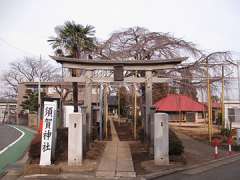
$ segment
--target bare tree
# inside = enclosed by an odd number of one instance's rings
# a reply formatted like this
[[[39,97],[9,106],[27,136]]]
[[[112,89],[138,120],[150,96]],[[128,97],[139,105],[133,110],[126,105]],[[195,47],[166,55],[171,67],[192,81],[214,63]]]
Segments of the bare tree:
[[[214,53],[204,54],[198,59],[191,63],[180,64],[176,68],[164,73],[159,76],[170,77],[174,80],[174,86],[177,86],[180,92],[187,95],[191,96],[196,99],[196,91],[204,90],[206,93],[207,89],[207,77],[209,77],[211,84],[213,94],[219,94],[221,91],[222,70],[222,66],[224,66],[224,78],[231,78],[233,71],[233,61],[231,57],[231,52],[212,52]],[[225,85],[230,82],[225,80]],[[207,75],[207,66],[209,70]]]
[[[97,52],[97,56],[104,59],[112,59],[119,60],[123,59],[144,61],[144,60],[167,59],[176,58],[186,56],[192,57],[191,60],[202,57],[202,53],[192,42],[188,42],[180,38],[175,37],[168,33],[152,32],[144,28],[140,27],[131,27],[133,28],[124,29],[120,31],[114,32],[109,39],[98,44]],[[163,84],[159,83],[153,85],[153,89],[154,101],[158,100],[158,99],[163,97],[173,90],[168,84]],[[156,71],[157,76],[166,76],[167,71]],[[197,91],[193,88],[188,89],[188,94],[192,94],[195,96],[196,92]],[[125,76],[130,76],[136,73],[127,71]],[[137,76],[144,76],[144,72],[137,71]],[[187,74],[190,74],[189,70]],[[173,70],[176,71],[177,69]]]
[[[168,85],[160,84],[154,84],[153,89],[153,94],[160,98],[170,92],[180,92],[181,94],[185,94],[197,100],[197,92],[201,89],[206,91],[207,85],[207,76],[210,76],[212,90],[213,94],[219,94],[222,76],[222,66],[224,66],[224,77],[230,77],[233,72],[233,67],[231,53],[218,51],[209,53],[199,50],[194,43],[186,41],[180,38],[175,37],[168,33],[152,32],[144,28],[138,27],[130,28],[115,32],[105,41],[98,43],[98,46],[96,56],[105,59],[112,59],[119,60],[123,59],[134,60],[143,60],[166,59],[176,58],[186,56],[191,58],[181,64],[174,69],[166,71],[160,71],[154,72],[160,77],[171,77],[174,82]],[[133,72],[126,72],[125,76],[133,75]],[[138,72],[138,76],[144,76],[144,73]],[[207,75],[207,65],[209,70]],[[225,84],[229,83],[226,79]]]
[[[182,40],[184,39],[174,37],[168,33],[151,32],[145,28],[139,27],[132,27],[124,30],[113,33],[109,39],[103,42],[99,43],[98,48],[97,54],[102,58],[109,59],[123,59],[138,60],[161,59],[174,58],[184,54],[184,57],[188,53],[195,55],[195,56],[201,53],[201,51],[197,49],[193,43]]]
[[[54,66],[47,61],[45,60],[39,60],[34,58],[26,57],[22,60],[21,60],[11,63],[10,66],[9,70],[3,74],[3,80],[6,85],[6,88],[8,88],[12,91],[12,95],[16,97],[18,89],[17,88],[19,83],[24,82],[31,82],[38,81],[40,78],[40,81],[57,81],[61,78],[59,68]]]

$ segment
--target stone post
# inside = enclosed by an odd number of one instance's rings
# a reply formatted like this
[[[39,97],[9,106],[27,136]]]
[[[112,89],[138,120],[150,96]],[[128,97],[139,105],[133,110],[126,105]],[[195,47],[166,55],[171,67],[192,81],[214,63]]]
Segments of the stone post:
[[[168,165],[169,163],[169,138],[168,119],[168,115],[165,113],[155,113],[154,116],[154,161],[156,165]]]
[[[68,140],[68,165],[82,165],[83,155],[83,136],[82,119],[82,113],[71,113],[69,116],[70,121],[69,121]]]

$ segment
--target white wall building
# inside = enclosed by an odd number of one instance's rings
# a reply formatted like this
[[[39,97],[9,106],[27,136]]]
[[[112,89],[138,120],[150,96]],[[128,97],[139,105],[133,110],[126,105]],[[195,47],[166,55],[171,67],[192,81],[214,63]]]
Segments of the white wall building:
[[[224,101],[224,107],[225,127],[229,128],[230,126],[230,122],[232,122],[234,126],[233,125],[233,129],[235,125],[239,123],[240,125],[240,102],[238,101]]]
[[[5,123],[15,123],[16,121],[16,100],[10,99],[0,99],[0,124]]]

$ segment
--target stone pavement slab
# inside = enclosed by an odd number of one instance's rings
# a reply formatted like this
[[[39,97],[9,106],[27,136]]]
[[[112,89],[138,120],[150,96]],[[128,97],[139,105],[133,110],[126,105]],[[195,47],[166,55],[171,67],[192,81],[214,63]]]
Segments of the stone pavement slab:
[[[130,148],[128,142],[120,141],[119,140],[116,130],[112,121],[110,121],[112,137],[112,141],[107,143],[103,154],[100,162],[97,169],[96,174],[97,177],[136,177],[136,172],[135,174],[131,153]]]
[[[116,171],[119,172],[134,172],[134,169],[132,160],[118,160],[117,163],[117,167]]]

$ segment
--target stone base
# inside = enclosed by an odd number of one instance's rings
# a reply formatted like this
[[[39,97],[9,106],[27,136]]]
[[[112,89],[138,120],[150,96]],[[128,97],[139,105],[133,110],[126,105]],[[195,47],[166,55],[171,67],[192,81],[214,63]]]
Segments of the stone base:
[[[117,172],[116,175],[116,177],[123,177],[128,178],[132,177],[132,178],[136,177],[136,173],[134,172]]]
[[[115,177],[115,171],[97,171],[96,173],[96,177]]]
[[[24,170],[24,174],[26,175],[31,174],[58,174],[60,173],[60,169],[59,167],[54,165],[48,166],[41,166],[37,164],[31,164],[33,165],[29,165],[25,166]]]
[[[167,155],[168,156],[163,157],[165,156],[159,157],[156,159],[154,159],[154,161],[155,165],[162,166],[169,165],[169,156]]]

